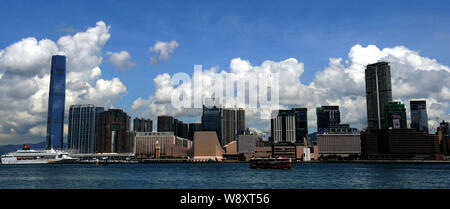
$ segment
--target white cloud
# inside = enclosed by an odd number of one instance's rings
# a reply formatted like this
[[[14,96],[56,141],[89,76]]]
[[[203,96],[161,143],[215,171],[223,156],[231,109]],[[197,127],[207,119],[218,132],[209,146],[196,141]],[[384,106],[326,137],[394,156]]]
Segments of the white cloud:
[[[308,107],[308,122],[310,129],[315,130],[316,122],[315,107],[323,105],[339,105],[342,113],[342,123],[349,123],[353,126],[361,129],[367,126],[364,71],[366,65],[380,61],[389,61],[391,66],[393,99],[402,101],[409,109],[409,101],[413,99],[427,99],[429,125],[431,130],[435,129],[437,124],[436,118],[449,120],[448,112],[450,97],[450,68],[439,63],[434,59],[420,56],[418,52],[413,51],[401,46],[390,48],[380,49],[373,45],[366,46],[356,45],[350,49],[347,59],[339,58],[330,58],[329,65],[321,71],[317,72],[312,82],[307,85],[299,82],[304,70],[304,65],[295,58],[291,58],[277,62],[268,60],[259,65],[253,66],[249,61],[238,58],[232,59],[228,71],[212,68],[203,72],[203,81],[204,88],[203,92],[195,92],[196,95],[210,96],[216,76],[221,75],[229,75],[236,79],[245,79],[251,73],[263,75],[280,72],[280,106],[285,107]],[[176,86],[170,82],[172,77],[168,74],[160,74],[154,79],[155,87],[155,92],[146,99],[139,98],[133,102],[132,111],[139,111],[149,117],[155,117],[162,114],[169,114],[177,116],[197,116],[196,121],[201,114],[201,110],[197,109],[186,110],[173,108],[170,102],[170,96],[172,92],[185,90],[189,96],[193,94],[189,83]],[[259,119],[260,111],[246,110],[247,125],[269,131],[269,121]]]
[[[178,42],[174,41],[174,40],[167,42],[159,41],[159,40],[153,45],[155,46],[150,47],[149,51],[158,54],[158,58],[152,56],[151,58],[150,56],[150,60],[152,64],[157,65],[160,61],[164,60],[168,60],[170,57],[170,53],[171,55],[178,46],[179,46]]]
[[[107,26],[103,21],[96,22],[96,27],[90,28],[84,32],[79,32],[72,36],[64,36],[60,38],[57,42],[59,47],[63,54],[69,58],[71,58],[67,60],[67,65],[71,67],[70,71],[76,72],[83,71],[87,69],[92,69],[100,65],[102,61],[101,51],[107,41],[109,40],[110,36],[109,30],[111,26]]]
[[[38,125],[36,126],[35,126],[29,129],[29,133],[32,135],[43,137],[47,136],[46,135],[46,127],[47,129],[46,125]]]
[[[33,37],[28,37],[30,38],[25,38],[18,42],[12,44],[4,49],[0,50],[0,68],[2,72],[6,74],[19,75],[28,77],[32,76],[37,75],[41,76],[47,73],[48,69],[48,63],[50,63],[51,55],[59,53],[58,47],[52,40],[45,39],[38,41]]]
[[[10,45],[4,49],[0,49],[0,72],[1,76],[0,83],[0,114],[0,144],[11,143],[15,140],[28,141],[44,141],[43,129],[46,125],[51,59],[52,55],[59,54],[67,56],[66,71],[66,117],[69,105],[80,103],[91,103],[101,106],[110,106],[127,91],[123,83],[117,78],[106,80],[100,78],[102,72],[99,67],[102,61],[101,51],[110,37],[109,28],[103,21],[98,21],[96,26],[70,36],[63,36],[56,43],[51,40],[45,39],[39,41],[32,37],[23,39]]]
[[[134,66],[136,64],[133,62],[129,61],[130,57],[131,57],[127,51],[122,51],[115,53],[111,52],[107,52],[107,53],[110,57],[109,60],[115,67],[120,69],[125,70]]]

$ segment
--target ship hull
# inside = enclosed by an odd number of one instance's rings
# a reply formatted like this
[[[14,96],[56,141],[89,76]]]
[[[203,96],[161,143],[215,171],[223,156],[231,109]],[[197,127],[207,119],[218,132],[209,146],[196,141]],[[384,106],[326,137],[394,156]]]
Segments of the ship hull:
[[[1,156],[1,164],[9,165],[14,164],[46,164],[50,163],[71,162],[77,160],[74,158],[70,158],[68,153],[60,151],[56,151],[52,149],[50,150],[32,150],[27,149],[23,150],[19,150],[16,152],[9,153]]]
[[[47,160],[15,160],[17,159],[11,160],[6,160],[2,159],[1,162],[1,163],[5,165],[12,164],[47,164],[50,162]]]

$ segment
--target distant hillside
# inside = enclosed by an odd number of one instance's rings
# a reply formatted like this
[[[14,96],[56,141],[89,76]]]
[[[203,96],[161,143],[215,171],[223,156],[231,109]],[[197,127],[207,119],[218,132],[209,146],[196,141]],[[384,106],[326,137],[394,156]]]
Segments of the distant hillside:
[[[8,144],[10,145],[0,145],[0,154],[3,154],[16,151],[23,148],[23,144],[15,145]],[[41,143],[33,144],[28,144],[31,149],[45,149],[46,145],[46,142],[39,142]]]

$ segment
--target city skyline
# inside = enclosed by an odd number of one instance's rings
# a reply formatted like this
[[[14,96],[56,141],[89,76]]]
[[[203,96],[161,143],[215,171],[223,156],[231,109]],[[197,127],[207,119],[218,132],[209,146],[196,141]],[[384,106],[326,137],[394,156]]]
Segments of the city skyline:
[[[415,44],[411,41],[399,41],[401,30],[395,31],[397,36],[381,38],[366,37],[360,32],[376,22],[367,19],[361,21],[362,26],[353,32],[367,39],[347,42],[336,26],[330,32],[338,37],[333,40],[345,43],[336,50],[323,48],[327,43],[307,55],[308,47],[303,43],[307,37],[313,35],[314,28],[298,29],[312,22],[313,11],[303,16],[289,12],[284,15],[278,12],[274,21],[294,19],[301,22],[296,27],[280,30],[285,36],[277,37],[271,33],[266,36],[260,35],[240,52],[241,47],[230,45],[225,52],[216,52],[198,38],[190,40],[193,32],[221,32],[229,36],[238,31],[245,32],[240,41],[232,39],[233,44],[250,41],[250,37],[262,29],[258,18],[267,19],[264,14],[258,13],[253,17],[246,16],[242,10],[253,5],[247,1],[236,12],[228,9],[221,12],[225,17],[205,17],[207,21],[189,19],[187,25],[192,27],[196,23],[209,23],[205,29],[188,29],[179,25],[164,27],[173,20],[163,15],[157,28],[166,28],[166,32],[160,33],[153,31],[147,26],[138,31],[134,26],[130,36],[135,37],[151,34],[147,37],[129,41],[122,31],[127,30],[123,22],[104,14],[89,16],[79,22],[75,19],[65,19],[38,31],[32,27],[23,27],[15,32],[13,26],[3,23],[2,39],[0,43],[0,96],[4,103],[0,108],[0,144],[17,144],[44,141],[45,133],[51,56],[57,54],[67,55],[67,83],[64,138],[67,139],[69,105],[82,104],[93,104],[107,108],[121,108],[132,117],[144,117],[155,121],[158,114],[171,115],[187,123],[200,121],[201,109],[185,111],[170,107],[170,94],[179,87],[170,83],[172,76],[179,71],[192,75],[194,64],[202,64],[206,73],[205,79],[222,72],[241,79],[248,72],[259,72],[264,69],[274,72],[283,72],[280,85],[280,109],[303,107],[309,109],[307,114],[309,133],[316,132],[316,120],[315,107],[326,105],[339,105],[342,115],[341,121],[359,129],[367,126],[364,80],[364,66],[380,61],[391,62],[393,101],[400,101],[406,106],[408,126],[410,126],[410,100],[423,100],[427,102],[428,128],[433,134],[441,120],[449,121],[449,87],[450,63],[442,51],[448,43],[441,26],[431,25],[433,41],[420,41],[424,43],[433,43],[440,48],[434,51],[427,46]],[[270,132],[270,121],[260,120],[256,111],[246,111],[246,127],[255,128],[261,131]],[[265,41],[277,43],[278,47],[270,45],[274,52],[261,48],[249,49]],[[209,43],[216,43],[219,48],[224,37],[215,38],[198,35]],[[14,6],[10,2],[11,11],[2,11],[5,16],[11,15],[15,10],[25,8],[18,3]],[[417,15],[426,23],[431,20],[427,9]],[[52,22],[51,16],[43,16],[49,20],[30,21],[40,26],[46,25],[46,21]],[[407,12],[416,11],[415,7],[398,14],[401,20],[409,16]],[[342,17],[333,12],[329,17],[338,16],[340,20],[353,21],[351,15]],[[385,34],[395,26],[387,24],[384,29],[378,24],[378,29]],[[181,35],[170,35],[169,30],[189,32],[185,37]],[[204,52],[195,50],[195,43],[201,43]],[[271,5],[266,2],[259,7],[267,9]],[[413,35],[413,39],[422,39],[423,34]],[[297,32],[303,35],[295,38],[291,32]],[[77,8],[87,8],[82,5],[68,5]],[[314,31],[326,31],[325,27],[319,27]],[[181,11],[181,6],[174,6],[174,11]],[[168,9],[170,3],[159,6]],[[27,17],[19,14],[19,21]],[[27,62],[20,62],[21,58],[27,58]],[[236,26],[240,30],[226,27]],[[324,5],[324,11],[331,9]],[[448,13],[442,17],[449,18]],[[191,50],[196,53],[188,55]],[[428,6],[435,7],[435,3]]]

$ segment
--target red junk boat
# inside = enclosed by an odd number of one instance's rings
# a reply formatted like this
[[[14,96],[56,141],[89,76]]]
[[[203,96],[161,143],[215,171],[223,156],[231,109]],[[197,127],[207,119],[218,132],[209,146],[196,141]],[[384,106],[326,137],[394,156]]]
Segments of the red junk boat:
[[[292,165],[291,160],[290,158],[252,158],[250,161],[250,168],[255,169],[291,169]]]

